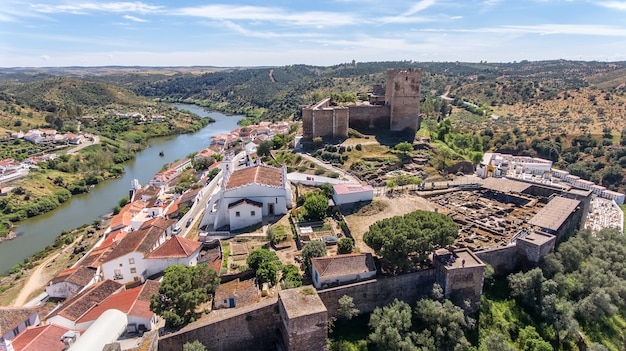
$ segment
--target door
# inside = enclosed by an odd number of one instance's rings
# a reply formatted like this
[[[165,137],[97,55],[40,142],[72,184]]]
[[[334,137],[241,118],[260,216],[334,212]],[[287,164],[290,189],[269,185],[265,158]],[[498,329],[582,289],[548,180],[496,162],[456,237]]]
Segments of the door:
[[[234,308],[235,306],[235,299],[233,298],[229,298],[229,306],[230,308]]]
[[[268,215],[273,216],[274,214],[274,204],[270,203],[268,205]]]

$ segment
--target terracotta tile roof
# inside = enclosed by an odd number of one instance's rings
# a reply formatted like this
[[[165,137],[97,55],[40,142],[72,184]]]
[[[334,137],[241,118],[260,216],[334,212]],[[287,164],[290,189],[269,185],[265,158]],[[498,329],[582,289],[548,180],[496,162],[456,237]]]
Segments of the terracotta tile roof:
[[[65,345],[61,339],[64,334],[69,331],[69,329],[53,324],[35,327],[29,327],[12,340],[12,345],[15,351],[61,351],[65,349]]]
[[[161,190],[161,188],[152,186],[150,186],[140,189],[136,192],[135,197],[136,200],[140,200],[142,196],[144,196],[148,198],[152,198],[158,195]]]
[[[86,266],[78,266],[76,267],[67,269],[62,271],[54,278],[50,282],[51,284],[55,284],[63,282],[71,283],[83,287],[85,286],[93,279],[96,272],[95,269],[89,268]]]
[[[233,281],[219,285],[216,291],[214,300],[220,302],[231,297],[235,297],[236,307],[240,307],[258,302],[259,301],[258,290],[254,279],[250,279],[241,281],[238,279],[233,280]]]
[[[147,255],[146,257],[154,259],[159,258],[180,258],[189,257],[201,247],[202,243],[198,241],[193,241],[176,235],[171,238],[162,245]]]
[[[156,217],[143,223],[140,228],[141,229],[147,229],[151,227],[155,227],[164,230],[164,231],[173,226],[177,221],[172,219],[168,219],[160,217]]]
[[[178,198],[169,206],[167,210],[166,215],[170,215],[177,212],[179,209],[179,205],[181,201],[181,198]]]
[[[103,313],[109,309],[116,309],[128,315],[151,319],[153,313],[150,309],[150,298],[153,294],[158,293],[159,282],[149,280],[144,284],[134,288],[111,295],[99,304],[92,308],[76,322],[81,323],[95,320]]]
[[[134,202],[127,204],[121,209],[119,213],[112,218],[110,225],[111,228],[115,228],[126,227],[130,225],[133,218],[136,214],[142,211],[145,206],[144,202],[138,201],[134,201]]]
[[[282,187],[283,182],[282,175],[282,170],[279,168],[261,165],[257,165],[243,169],[237,170],[230,175],[226,188],[231,189],[251,184],[257,184],[275,187]]]
[[[17,308],[9,307],[2,307],[0,310],[0,336],[1,336],[17,327],[21,323],[29,318],[32,314],[38,311],[34,308],[29,308],[15,307]]]
[[[58,310],[54,311],[52,317],[57,315],[65,318],[71,321],[76,321],[87,312],[95,306],[117,291],[123,288],[123,284],[107,279],[107,280],[97,283],[80,293],[69,298]]]
[[[202,189],[203,188],[198,188],[193,190],[192,190],[185,193],[180,197],[182,203],[189,202],[195,200],[195,199],[198,194]]]
[[[108,262],[134,251],[143,253],[144,255],[149,253],[152,248],[157,242],[164,232],[164,230],[157,227],[151,227],[130,232],[129,232],[111,252],[104,262]]]
[[[111,245],[100,248],[92,250],[89,255],[82,260],[80,264],[83,266],[91,268],[98,268],[106,259],[112,250],[114,246]]]
[[[357,253],[355,254],[350,254],[333,256],[316,258],[312,258],[311,261],[313,267],[318,273],[320,277],[335,277],[370,272],[376,270],[375,264],[372,255],[368,253]]]
[[[194,156],[195,159],[204,158],[208,158],[212,157],[215,153],[215,151],[210,148],[206,148],[199,152]]]
[[[245,203],[246,204],[248,204],[261,208],[263,207],[263,204],[260,202],[255,201],[248,199],[245,198],[238,200],[228,205],[228,207],[229,209]]]

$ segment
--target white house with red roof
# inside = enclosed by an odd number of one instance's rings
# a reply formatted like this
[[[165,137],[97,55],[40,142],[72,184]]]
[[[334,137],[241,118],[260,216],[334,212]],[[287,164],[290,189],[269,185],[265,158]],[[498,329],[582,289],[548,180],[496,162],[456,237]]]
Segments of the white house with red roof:
[[[333,185],[333,200],[337,206],[355,203],[363,201],[372,201],[374,196],[373,189],[370,185],[363,185],[355,183],[341,183]]]
[[[241,169],[235,170],[232,159],[227,159],[222,162],[224,177],[222,184],[222,188],[218,194],[212,197],[207,206],[201,225],[207,225],[214,230],[227,227],[231,230],[237,230],[261,222],[263,217],[286,214],[288,209],[292,207],[292,197],[289,180],[287,178],[286,167],[278,168],[262,165],[255,165]]]
[[[85,287],[95,283],[97,280],[96,271],[98,270],[84,266],[71,267],[60,272],[56,277],[51,280],[45,288],[45,290],[49,297],[54,298],[60,298],[65,299]]]
[[[370,253],[357,253],[351,254],[320,257],[311,259],[311,275],[313,279],[313,284],[317,289],[321,289],[360,281],[374,278],[376,274],[376,268],[373,257]]]
[[[95,284],[72,296],[56,309],[49,314],[46,318],[47,322],[68,328],[68,329],[77,330],[77,325],[80,319],[90,310],[96,305],[101,303],[112,294],[125,290],[124,285],[108,279]]]
[[[76,329],[82,331],[86,330],[106,311],[110,309],[115,309],[120,311],[126,315],[128,323],[127,326],[127,331],[135,332],[152,330],[157,321],[157,317],[155,313],[150,310],[150,299],[153,294],[157,294],[160,283],[152,280],[147,280],[143,285],[134,288],[118,292],[109,296],[97,305],[95,305],[80,317],[76,322]]]
[[[12,346],[14,351],[60,351],[67,350],[68,344],[75,340],[67,340],[77,338],[78,333],[70,331],[70,329],[52,324],[29,327],[12,341]]]
[[[0,350],[5,351],[9,351],[13,350],[12,341],[30,326],[37,326],[40,322],[40,317],[39,312],[36,308],[4,307],[0,309]]]
[[[147,276],[149,276],[163,272],[170,266],[174,265],[193,266],[197,265],[198,260],[202,247],[202,243],[198,241],[194,241],[178,236],[172,236],[170,239],[153,251],[146,255],[145,260],[147,271]]]
[[[132,231],[125,235],[118,245],[111,249],[110,253],[104,258],[101,267],[101,273],[105,279],[110,279],[121,283],[138,282],[144,282],[148,276],[148,269],[145,257],[166,241],[167,234],[165,230],[152,226],[146,229],[141,229]]]

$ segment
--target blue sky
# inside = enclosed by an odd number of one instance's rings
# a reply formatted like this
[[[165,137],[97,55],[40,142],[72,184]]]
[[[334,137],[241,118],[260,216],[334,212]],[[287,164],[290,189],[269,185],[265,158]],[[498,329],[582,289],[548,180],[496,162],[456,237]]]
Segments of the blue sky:
[[[427,0],[415,1],[393,0],[322,0],[318,1],[280,0],[255,1],[233,0],[220,2],[187,0],[168,1],[26,0],[0,0],[0,67],[140,65],[145,66],[243,66],[299,64],[330,65],[354,60],[358,62],[396,60],[433,61],[508,62],[525,60],[562,59],[612,61],[626,60],[626,0]]]

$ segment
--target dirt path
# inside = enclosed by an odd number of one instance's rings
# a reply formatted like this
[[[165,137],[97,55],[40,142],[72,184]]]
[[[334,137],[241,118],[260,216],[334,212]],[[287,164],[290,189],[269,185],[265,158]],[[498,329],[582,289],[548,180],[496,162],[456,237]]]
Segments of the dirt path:
[[[62,251],[48,257],[32,271],[28,272],[28,278],[21,289],[19,294],[13,302],[12,305],[16,307],[22,306],[29,301],[28,298],[38,290],[46,286],[46,284],[60,272],[60,269],[57,264],[52,264],[59,256],[64,255],[74,249],[74,246],[82,240],[83,236],[78,236],[73,243],[65,247]]]
[[[47,283],[53,276],[47,269],[46,271],[46,266],[58,257],[61,253],[57,253],[44,261],[31,272],[30,271],[29,277],[25,284],[20,291],[19,295],[16,298],[13,303],[13,306],[16,307],[23,306],[27,302],[30,295],[39,289],[45,286]]]
[[[424,210],[433,211],[436,206],[426,199],[420,196],[401,194],[392,198],[384,197],[375,197],[373,201],[380,201],[382,210],[375,213],[371,213],[361,214],[357,213],[346,216],[346,220],[349,226],[356,243],[355,244],[361,252],[372,252],[374,251],[363,242],[363,234],[368,231],[370,225],[382,219],[405,214],[419,209]]]

